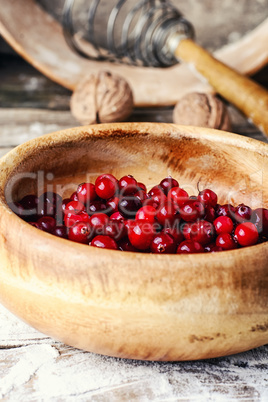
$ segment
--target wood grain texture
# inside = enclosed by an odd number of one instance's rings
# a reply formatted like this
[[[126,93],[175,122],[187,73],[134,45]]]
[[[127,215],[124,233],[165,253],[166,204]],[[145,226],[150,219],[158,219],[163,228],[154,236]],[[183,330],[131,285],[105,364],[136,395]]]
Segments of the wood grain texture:
[[[62,131],[33,140],[19,147],[1,160],[1,199],[0,209],[1,263],[0,278],[1,300],[9,309],[41,331],[72,346],[107,355],[145,360],[191,360],[209,358],[240,352],[265,344],[268,340],[268,294],[267,277],[268,243],[226,252],[223,259],[221,253],[181,256],[171,255],[165,256],[102,250],[66,241],[37,230],[11,213],[5,203],[17,200],[34,191],[43,192],[47,186],[64,196],[67,188],[70,194],[78,183],[92,179],[102,172],[109,171],[119,178],[131,170],[138,179],[150,187],[168,174],[178,178],[182,186],[191,194],[195,194],[197,182],[204,187],[208,186],[218,193],[220,203],[230,202],[236,205],[238,200],[253,207],[268,206],[267,180],[268,172],[266,144],[215,130],[165,124],[141,123],[121,123],[89,126]],[[45,187],[39,188],[39,172],[44,172]],[[24,233],[19,243],[16,236],[20,233]],[[30,179],[29,172],[38,174]]]

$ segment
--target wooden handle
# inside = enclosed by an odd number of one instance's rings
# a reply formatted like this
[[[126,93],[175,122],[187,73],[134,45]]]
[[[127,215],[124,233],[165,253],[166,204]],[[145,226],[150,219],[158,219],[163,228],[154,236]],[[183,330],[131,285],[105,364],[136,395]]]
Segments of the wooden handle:
[[[216,59],[208,52],[190,39],[182,39],[174,52],[175,57],[188,63],[193,64],[197,71],[201,73],[215,89],[221,95],[227,100],[238,108],[268,137],[268,91],[263,88],[256,83]]]

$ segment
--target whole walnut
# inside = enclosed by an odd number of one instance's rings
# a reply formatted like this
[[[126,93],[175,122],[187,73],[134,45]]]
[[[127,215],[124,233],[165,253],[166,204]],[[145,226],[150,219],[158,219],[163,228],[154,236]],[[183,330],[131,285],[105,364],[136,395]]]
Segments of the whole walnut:
[[[78,84],[73,93],[70,104],[73,116],[82,124],[106,123],[125,120],[132,113],[133,107],[133,95],[130,87],[126,80],[122,77],[102,70],[101,72],[84,77]]]
[[[189,125],[205,127],[229,131],[231,130],[231,120],[227,109],[224,103],[214,95],[194,92],[188,94],[181,98],[175,106],[173,112],[173,119],[174,123],[184,125]]]

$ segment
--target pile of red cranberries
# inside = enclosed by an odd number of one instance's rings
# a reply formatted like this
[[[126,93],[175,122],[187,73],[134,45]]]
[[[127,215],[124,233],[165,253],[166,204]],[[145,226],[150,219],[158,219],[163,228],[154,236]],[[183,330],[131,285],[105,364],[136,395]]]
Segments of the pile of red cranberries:
[[[39,197],[32,195],[27,195],[17,203],[13,203],[10,207],[17,215],[37,228],[62,238],[69,239],[76,242],[102,248],[127,251],[144,252],[162,254],[181,254],[224,251],[254,245],[268,240],[268,209],[260,208],[253,210],[248,205],[240,204],[235,207],[231,204],[219,205],[216,193],[209,189],[204,189],[196,196],[190,196],[183,188],[179,187],[179,182],[171,177],[165,178],[148,192],[144,184],[136,181],[134,177],[130,175],[125,176],[118,180],[111,174],[101,174],[94,183],[82,183],[69,198],[63,199],[58,194],[51,192],[46,192]]]

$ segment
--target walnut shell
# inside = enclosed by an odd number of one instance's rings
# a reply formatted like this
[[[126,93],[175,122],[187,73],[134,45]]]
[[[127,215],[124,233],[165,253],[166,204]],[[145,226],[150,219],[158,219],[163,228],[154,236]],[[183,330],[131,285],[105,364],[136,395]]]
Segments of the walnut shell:
[[[97,74],[92,74],[83,78],[77,86],[71,98],[70,106],[73,116],[82,124],[106,123],[110,122],[123,121],[132,113],[133,107],[133,96],[131,88],[125,79],[119,76],[106,71],[102,71]]]
[[[231,120],[227,109],[224,103],[214,95],[210,94],[192,92],[186,95],[176,104],[173,113],[173,120],[175,124],[189,125],[213,128],[227,131],[231,131]]]

